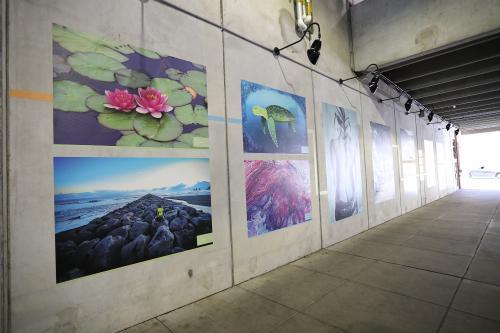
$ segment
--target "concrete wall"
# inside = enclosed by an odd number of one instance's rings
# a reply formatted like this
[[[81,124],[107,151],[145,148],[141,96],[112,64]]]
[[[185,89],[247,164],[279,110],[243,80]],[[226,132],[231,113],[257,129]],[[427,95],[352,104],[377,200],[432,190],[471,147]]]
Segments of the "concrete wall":
[[[381,65],[421,54],[427,51],[460,41],[481,34],[500,29],[500,0],[370,0],[361,3],[353,7],[352,18],[355,64],[357,70],[364,69],[368,64],[375,63]]]
[[[438,198],[440,193],[425,195],[426,201],[419,200],[427,190],[421,187],[417,198],[402,195],[398,147],[400,127],[417,132],[418,149],[422,149],[423,137],[434,139],[435,129],[403,115],[399,104],[391,102],[379,103],[358,81],[348,81],[349,86],[360,89],[361,93],[327,78],[350,77],[348,28],[344,1],[314,1],[315,19],[322,25],[323,43],[322,55],[314,73],[305,55],[307,41],[283,53],[292,59],[274,58],[266,48],[285,45],[296,38],[293,25],[293,10],[289,0],[267,1],[206,0],[193,2],[166,1],[180,7],[182,12],[158,1],[114,0],[105,1],[51,0],[36,1],[21,0],[10,2],[9,88],[52,94],[52,47],[51,24],[55,22],[78,30],[112,38],[206,65],[208,74],[209,113],[217,119],[231,119],[236,121],[210,121],[210,151],[162,150],[155,149],[52,145],[52,103],[48,101],[12,97],[9,102],[9,180],[12,188],[9,194],[11,253],[11,327],[14,332],[75,331],[84,332],[109,332],[127,327],[224,289],[344,239]],[[57,284],[55,278],[53,197],[53,156],[89,156],[184,157],[193,155],[211,158],[213,224],[215,240],[213,245]],[[257,237],[247,237],[243,163],[246,158],[304,159],[309,162],[311,173],[312,221]],[[242,145],[241,107],[240,81],[244,79],[306,97],[309,153],[304,155],[278,155],[244,154]],[[360,131],[364,210],[360,214],[333,224],[327,220],[325,168],[321,112],[322,101],[357,111]],[[370,120],[391,127],[396,195],[394,200],[374,204]],[[216,26],[222,22],[226,31]],[[449,183],[448,193],[455,188]]]

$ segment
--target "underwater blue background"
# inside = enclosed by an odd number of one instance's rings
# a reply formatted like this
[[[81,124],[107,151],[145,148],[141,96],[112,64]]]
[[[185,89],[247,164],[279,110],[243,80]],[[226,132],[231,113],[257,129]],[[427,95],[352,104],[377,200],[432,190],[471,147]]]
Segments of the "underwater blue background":
[[[304,154],[308,153],[306,112],[305,101],[304,97],[291,94],[248,81],[241,80],[241,95],[242,117],[244,152],[251,153],[277,153]],[[252,108],[256,105],[265,108],[270,105],[278,105],[290,111],[296,117],[295,124],[296,132],[293,132],[287,123],[275,123],[276,131],[277,135],[278,147],[275,146],[270,136],[266,125],[266,134],[263,133],[260,116],[257,116],[252,113]]]

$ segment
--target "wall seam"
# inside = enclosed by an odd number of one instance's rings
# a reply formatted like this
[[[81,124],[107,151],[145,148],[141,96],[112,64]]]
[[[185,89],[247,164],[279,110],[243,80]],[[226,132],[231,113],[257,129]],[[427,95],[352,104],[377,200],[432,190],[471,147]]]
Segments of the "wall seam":
[[[1,257],[1,300],[1,318],[0,329],[4,332],[10,332],[10,263],[9,234],[8,183],[8,137],[7,133],[8,129],[7,121],[8,95],[8,32],[8,12],[9,8],[8,4],[8,0],[2,0],[0,4],[1,8],[0,19],[1,28],[0,26],[1,55],[1,65],[0,113],[1,135],[0,141],[1,161],[0,183],[1,185],[1,203],[2,207],[0,227]]]
[[[227,153],[226,162],[227,188],[228,194],[227,202],[228,202],[229,231],[230,245],[231,267],[231,286],[235,286],[234,269],[234,257],[233,240],[231,202],[231,190],[230,179],[229,146],[228,118],[227,101],[226,73],[225,52],[226,51],[225,44],[225,36],[224,31],[222,27],[221,29],[222,47],[223,77],[224,97],[225,133],[226,155]],[[220,11],[221,27],[224,25],[223,4],[223,0],[220,0]]]
[[[318,132],[317,127],[318,125],[316,115],[316,101],[314,81],[314,76],[312,71],[310,71],[311,79],[313,100],[313,104],[314,138],[315,139],[314,146],[314,150],[313,159],[316,182],[315,186],[318,199],[319,222],[320,238],[320,247],[323,248],[324,241],[323,239],[322,213],[321,215],[322,202],[320,189],[319,168],[318,158],[319,154],[318,149]],[[327,219],[329,220],[329,215],[327,215]]]

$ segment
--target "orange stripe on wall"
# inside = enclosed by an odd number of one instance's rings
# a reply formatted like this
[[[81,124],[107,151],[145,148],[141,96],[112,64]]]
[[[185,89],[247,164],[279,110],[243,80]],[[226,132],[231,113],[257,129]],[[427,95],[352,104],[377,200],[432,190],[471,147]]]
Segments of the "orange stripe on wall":
[[[52,94],[33,91],[25,90],[12,89],[9,93],[10,97],[23,99],[36,100],[51,102],[53,98]]]

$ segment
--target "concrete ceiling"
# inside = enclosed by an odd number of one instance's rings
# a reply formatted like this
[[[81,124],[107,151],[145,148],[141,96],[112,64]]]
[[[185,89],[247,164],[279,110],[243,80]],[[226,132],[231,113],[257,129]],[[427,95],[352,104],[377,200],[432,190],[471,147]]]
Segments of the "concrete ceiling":
[[[380,71],[386,76],[406,91],[415,99],[446,120],[460,127],[462,131],[480,130],[489,128],[500,127],[500,33],[458,45],[419,57],[382,67]]]

